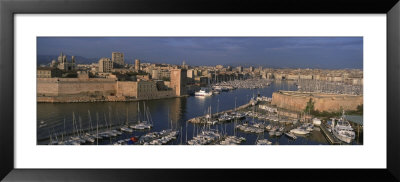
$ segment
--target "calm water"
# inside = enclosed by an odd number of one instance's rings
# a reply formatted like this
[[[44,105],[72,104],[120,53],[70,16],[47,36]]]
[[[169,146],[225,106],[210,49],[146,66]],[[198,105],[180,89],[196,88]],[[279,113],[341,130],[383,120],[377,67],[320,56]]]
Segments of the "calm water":
[[[154,125],[152,129],[141,132],[125,133],[123,135],[98,143],[105,144],[134,136],[140,136],[146,133],[172,128],[181,131],[180,136],[170,144],[184,144],[199,132],[199,125],[195,125],[187,122],[188,119],[199,116],[204,115],[211,104],[213,114],[214,112],[221,111],[235,108],[235,99],[237,107],[247,103],[252,96],[258,94],[265,96],[271,97],[273,92],[279,90],[296,90],[295,85],[291,82],[281,81],[283,82],[274,82],[268,87],[260,89],[238,89],[228,92],[221,92],[220,94],[209,97],[199,97],[191,96],[183,98],[176,98],[145,101],[140,101],[139,106],[142,114],[138,117],[138,102],[108,102],[86,103],[38,103],[37,116],[37,134],[38,144],[49,144],[49,133],[58,133],[60,138],[61,133],[73,133],[72,127],[73,113],[78,124],[78,128],[83,128],[90,129],[90,121],[92,121],[92,128],[96,129],[96,124],[98,121],[100,127],[110,122],[113,126],[117,127],[128,121],[130,125],[136,123],[139,117],[144,120],[143,111],[144,105],[149,108]],[[285,136],[275,137],[269,137],[267,132],[260,135],[236,131],[235,135],[244,137],[248,140],[243,144],[255,144],[257,138],[267,138],[275,144],[297,144],[301,145],[310,144],[328,144],[321,132],[315,131],[307,137],[298,137],[296,141],[290,140]],[[234,134],[234,123],[219,124],[211,127],[227,132],[230,136]]]

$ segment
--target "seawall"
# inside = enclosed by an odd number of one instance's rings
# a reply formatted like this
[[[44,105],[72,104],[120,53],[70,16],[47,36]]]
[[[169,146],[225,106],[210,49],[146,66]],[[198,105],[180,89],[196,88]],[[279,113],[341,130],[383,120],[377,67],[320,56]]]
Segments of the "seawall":
[[[278,106],[276,107],[282,108],[293,111],[304,111],[305,108],[310,99],[311,98],[314,103],[314,109],[323,112],[321,111],[335,112],[340,111],[341,107],[345,110],[357,110],[357,106],[362,105],[363,103],[363,95],[348,95],[338,94],[316,93],[305,92],[291,91],[279,91],[272,94],[272,104]]]
[[[129,101],[148,100],[179,97],[175,94],[175,90],[170,89],[164,90],[157,90],[157,82],[147,81],[118,81],[112,78],[86,78],[82,79],[78,78],[37,78],[37,102],[49,102],[53,103],[74,102],[92,102],[115,101]]]

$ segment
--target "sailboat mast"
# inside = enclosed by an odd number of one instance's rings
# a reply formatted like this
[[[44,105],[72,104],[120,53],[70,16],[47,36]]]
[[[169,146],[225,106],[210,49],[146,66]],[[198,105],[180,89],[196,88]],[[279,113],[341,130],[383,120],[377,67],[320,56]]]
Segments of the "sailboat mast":
[[[126,110],[126,125],[128,125],[128,107]]]
[[[140,112],[139,101],[138,103],[138,107],[137,105],[138,110],[137,113],[138,119],[138,123],[140,123]]]
[[[64,117],[64,131],[62,137],[63,142],[64,140],[63,139],[63,135],[65,135],[65,121],[66,123],[65,119],[65,115]]]
[[[90,129],[92,133],[93,131],[92,121],[91,117],[90,110],[88,110],[89,121],[90,123]]]
[[[111,111],[111,107],[109,107],[109,120],[110,130],[112,126],[112,120]]]
[[[217,101],[218,102],[217,107],[217,114],[219,111],[219,97]]]
[[[97,112],[96,114],[97,119],[96,130],[96,134],[97,146],[98,144],[98,138],[99,140],[98,135],[98,125],[99,117]]]
[[[83,135],[82,126],[82,120],[80,115],[79,114],[79,119],[80,131],[80,135]]]
[[[210,103],[210,122],[212,118],[212,107]]]
[[[143,121],[145,118],[146,113],[145,102],[143,102],[143,103]]]
[[[237,97],[235,95],[235,112],[236,110],[236,105]]]

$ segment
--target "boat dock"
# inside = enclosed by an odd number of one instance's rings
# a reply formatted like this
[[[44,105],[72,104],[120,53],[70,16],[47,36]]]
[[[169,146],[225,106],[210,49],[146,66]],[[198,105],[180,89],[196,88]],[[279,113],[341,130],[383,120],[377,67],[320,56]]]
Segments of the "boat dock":
[[[205,120],[205,116],[200,116],[198,117],[192,118],[188,120],[188,122],[195,123],[202,123],[203,120]],[[216,117],[220,115],[228,112],[232,112],[235,111],[235,109],[232,109],[228,110],[212,114],[212,117]],[[243,105],[238,107],[239,108],[236,108],[236,111],[249,107],[251,104],[251,102],[248,103]]]
[[[326,124],[321,124],[320,127],[323,134],[329,143],[335,145],[340,145],[341,143],[340,141],[333,136],[331,132],[329,132],[325,125]]]

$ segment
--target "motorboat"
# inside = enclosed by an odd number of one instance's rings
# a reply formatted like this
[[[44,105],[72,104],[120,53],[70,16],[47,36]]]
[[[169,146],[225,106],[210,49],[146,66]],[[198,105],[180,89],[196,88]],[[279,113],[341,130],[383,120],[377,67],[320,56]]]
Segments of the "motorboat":
[[[291,130],[290,131],[290,132],[295,134],[304,135],[311,133],[310,132],[304,129],[300,128],[296,128]]]
[[[208,90],[210,89],[205,88],[201,88],[201,90],[197,92],[195,92],[195,96],[212,96],[213,95],[212,91]]]
[[[270,145],[273,143],[270,141],[267,140],[269,139],[260,139],[262,140],[257,140],[256,144],[259,145]]]
[[[344,113],[335,126],[335,121],[336,120],[332,119],[332,123],[331,130],[333,135],[340,140],[347,143],[351,143],[351,141],[355,139],[355,133],[352,128],[349,122],[344,118]]]
[[[313,124],[317,126],[320,126],[321,124],[321,120],[317,118],[314,118],[313,120]]]
[[[296,139],[298,138],[292,133],[285,133],[286,136],[290,138],[295,140]]]

